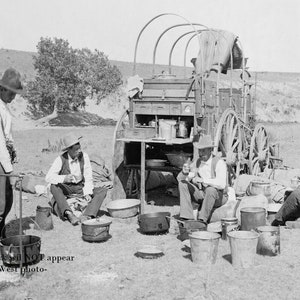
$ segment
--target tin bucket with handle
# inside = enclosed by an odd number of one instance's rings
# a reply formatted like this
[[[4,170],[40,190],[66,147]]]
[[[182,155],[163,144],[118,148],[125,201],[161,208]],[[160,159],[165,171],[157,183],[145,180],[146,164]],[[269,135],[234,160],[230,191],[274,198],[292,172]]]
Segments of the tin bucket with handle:
[[[256,231],[232,231],[228,233],[231,252],[232,263],[233,267],[238,268],[249,268],[255,264],[256,252],[259,235]]]
[[[221,237],[219,234],[213,232],[203,231],[196,231],[198,232],[193,232],[189,235],[190,241],[192,261],[197,264],[202,265],[208,265],[215,264],[217,256],[219,241]]]

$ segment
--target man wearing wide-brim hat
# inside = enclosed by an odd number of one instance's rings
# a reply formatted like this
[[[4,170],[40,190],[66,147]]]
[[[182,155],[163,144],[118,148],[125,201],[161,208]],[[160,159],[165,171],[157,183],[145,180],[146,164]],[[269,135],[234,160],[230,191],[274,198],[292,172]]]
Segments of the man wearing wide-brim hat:
[[[96,217],[101,205],[107,194],[107,189],[102,187],[94,188],[93,181],[91,164],[88,154],[81,151],[80,138],[73,134],[69,134],[63,138],[64,147],[62,150],[63,153],[55,159],[46,176],[46,181],[51,184],[50,188],[53,198],[50,203],[53,209],[59,216],[63,220],[68,219],[72,225],[77,225],[87,219]],[[81,203],[86,200],[86,207],[80,217],[75,215],[66,198],[75,198]]]
[[[23,94],[24,92],[21,82],[21,76],[19,72],[12,68],[10,68],[5,71],[1,80],[0,81],[0,123],[1,121],[0,130],[0,174],[10,174],[13,170],[13,165],[16,161],[16,151],[14,147],[12,133],[12,117],[8,108],[7,104],[11,103],[17,94]],[[9,179],[3,176],[0,176],[0,231],[4,237],[5,233],[3,229],[5,224],[5,219],[11,209],[13,200],[12,188]]]
[[[226,203],[228,199],[227,192],[227,167],[225,161],[218,157],[214,157],[212,153],[214,146],[211,137],[208,135],[202,135],[199,139],[193,143],[194,147],[198,149],[199,157],[189,164],[189,163],[184,164],[182,170],[177,177],[179,190],[180,202],[180,217],[183,219],[194,219],[193,209],[198,206],[198,214],[197,218],[205,225],[209,222],[214,208],[220,207]]]

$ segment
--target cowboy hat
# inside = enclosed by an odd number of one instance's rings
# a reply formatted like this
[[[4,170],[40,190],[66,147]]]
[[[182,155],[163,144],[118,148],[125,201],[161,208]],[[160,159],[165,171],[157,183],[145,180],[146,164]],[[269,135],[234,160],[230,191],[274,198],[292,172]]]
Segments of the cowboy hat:
[[[199,137],[197,141],[194,136],[194,140],[193,144],[195,148],[200,149],[210,148],[214,148],[214,145],[210,135],[203,135]]]
[[[5,71],[3,76],[1,80],[0,81],[0,86],[1,86],[17,94],[24,94],[24,91],[21,82],[21,76],[19,72],[12,68],[10,68]]]
[[[63,139],[64,148],[62,150],[63,152],[67,150],[74,145],[80,142],[80,140],[82,137],[83,136],[77,137],[73,134],[68,134],[70,135],[65,136]]]

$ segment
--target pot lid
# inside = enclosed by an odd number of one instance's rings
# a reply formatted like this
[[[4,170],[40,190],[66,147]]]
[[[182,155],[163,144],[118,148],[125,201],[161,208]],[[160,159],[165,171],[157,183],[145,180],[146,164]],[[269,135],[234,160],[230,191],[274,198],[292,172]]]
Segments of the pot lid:
[[[163,250],[156,246],[152,245],[145,245],[137,251],[139,253],[137,254],[146,255],[151,255],[156,256],[154,255],[159,255],[163,254]]]

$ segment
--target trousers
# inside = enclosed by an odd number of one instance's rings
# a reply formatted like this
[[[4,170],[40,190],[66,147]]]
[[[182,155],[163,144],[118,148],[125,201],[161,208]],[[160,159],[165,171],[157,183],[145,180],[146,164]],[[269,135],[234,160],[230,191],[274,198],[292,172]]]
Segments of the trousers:
[[[83,190],[82,192],[83,185],[82,183],[76,184],[68,184],[62,183],[55,185],[51,184],[50,190],[52,194],[55,202],[51,204],[54,208],[57,203],[58,213],[60,218],[65,219],[65,213],[67,210],[71,211],[71,209],[67,202],[67,196],[75,195],[83,195]],[[107,193],[107,189],[103,187],[97,187],[99,188],[94,188],[93,192],[92,199],[87,206],[83,213],[83,215],[87,216],[96,217],[99,210],[105,198]]]
[[[13,193],[9,178],[8,177],[0,176],[0,235],[5,235],[5,230],[3,230],[3,229],[5,225],[5,220],[10,211],[12,207],[13,201]],[[0,164],[0,174],[6,174],[1,163]]]
[[[279,211],[275,214],[275,219],[282,222],[291,221],[295,220],[300,217],[300,187],[299,187],[291,193],[287,198],[281,207]]]
[[[193,184],[185,180],[181,180],[178,184],[180,201],[180,217],[188,219],[194,219],[193,210],[196,203],[199,208],[198,219],[204,221],[205,223],[209,222],[214,208],[218,208],[226,203],[228,199],[227,195],[223,193],[223,190],[219,190],[213,187],[209,186],[202,190]]]

